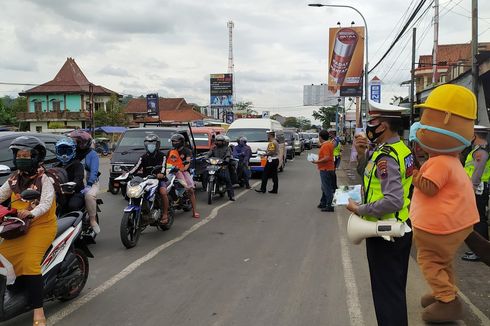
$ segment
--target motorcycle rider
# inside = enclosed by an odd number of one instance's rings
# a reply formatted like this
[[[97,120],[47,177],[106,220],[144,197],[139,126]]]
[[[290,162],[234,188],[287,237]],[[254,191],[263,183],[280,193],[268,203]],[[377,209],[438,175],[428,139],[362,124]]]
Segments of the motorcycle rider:
[[[93,141],[90,134],[82,130],[73,130],[68,136],[74,140],[77,144],[76,153],[76,158],[84,164],[85,171],[87,172],[85,188],[81,192],[85,198],[85,204],[89,217],[91,227],[96,234],[100,233],[100,227],[97,221],[97,195],[99,188],[99,179],[100,174],[99,169],[99,158],[96,152],[92,148]]]
[[[56,156],[59,162],[57,166],[66,170],[68,177],[68,182],[75,182],[76,184],[73,194],[67,195],[63,195],[62,206],[62,212],[64,213],[81,210],[84,206],[84,195],[80,192],[85,188],[84,181],[84,169],[83,165],[76,157],[76,142],[71,138],[63,138],[56,143],[55,148]]]
[[[162,200],[162,214],[160,223],[164,225],[168,223],[168,212],[169,202],[167,194],[166,185],[164,180],[165,176],[166,156],[160,149],[161,142],[159,137],[154,134],[150,134],[145,137],[144,146],[146,151],[139,159],[137,163],[129,173],[131,175],[136,173],[141,170],[144,177],[148,175],[153,171],[149,171],[149,167],[162,166],[160,173],[157,174],[157,179],[160,180],[159,189],[160,196]]]
[[[176,177],[184,186],[189,195],[191,201],[193,217],[199,219],[200,215],[196,210],[196,201],[194,187],[194,182],[188,170],[189,170],[192,156],[192,152],[189,148],[185,147],[185,139],[183,135],[178,133],[172,135],[170,139],[173,147],[167,154],[167,168],[175,167],[179,168],[179,172],[176,173]]]
[[[233,157],[239,160],[239,172],[238,170],[239,179],[243,178],[245,184],[246,190],[251,188],[249,183],[250,175],[249,165],[249,161],[252,155],[251,147],[247,145],[247,138],[242,136],[238,139],[237,143],[238,145],[233,148]]]
[[[17,209],[17,217],[21,219],[32,218],[28,233],[11,240],[3,239],[0,245],[0,253],[13,265],[16,276],[16,284],[24,287],[27,292],[30,306],[33,310],[33,325],[46,325],[46,320],[43,308],[43,290],[44,286],[41,269],[41,263],[45,254],[55,237],[57,230],[56,207],[54,187],[48,176],[44,174],[43,162],[46,155],[46,148],[44,143],[35,136],[22,136],[13,140],[9,148],[12,150],[14,167],[17,169],[0,188],[0,203],[11,198],[11,207]],[[32,203],[19,200],[21,192],[27,189],[34,189],[40,192],[41,196],[37,204],[34,208]]]
[[[216,136],[215,143],[215,147],[210,150],[206,155],[207,158],[214,157],[221,159],[225,163],[223,164],[229,165],[231,160],[232,154],[230,148],[226,144],[226,137],[220,134]],[[234,190],[231,181],[231,179],[228,167],[224,167],[226,168],[221,169],[221,173],[219,177],[223,179],[225,182],[229,199],[231,201],[235,201],[234,194]]]

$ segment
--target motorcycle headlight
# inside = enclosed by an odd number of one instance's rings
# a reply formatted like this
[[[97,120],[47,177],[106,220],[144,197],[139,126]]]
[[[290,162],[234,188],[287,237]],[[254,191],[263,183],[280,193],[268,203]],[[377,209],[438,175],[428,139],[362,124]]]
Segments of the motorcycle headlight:
[[[210,158],[209,160],[210,164],[211,164],[215,165],[219,163],[219,159],[215,158]]]
[[[137,186],[129,186],[126,191],[127,196],[130,198],[136,198],[140,196],[143,191],[143,188],[139,185],[135,185]]]

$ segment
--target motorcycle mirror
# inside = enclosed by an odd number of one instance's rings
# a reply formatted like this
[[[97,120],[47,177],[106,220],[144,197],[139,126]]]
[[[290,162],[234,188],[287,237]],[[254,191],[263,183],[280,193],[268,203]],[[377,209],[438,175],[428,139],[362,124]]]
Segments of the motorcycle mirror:
[[[27,189],[21,192],[21,196],[22,200],[29,201],[33,201],[41,198],[41,194],[39,191],[31,189]]]
[[[0,165],[0,176],[6,176],[11,174],[11,170],[10,167],[9,167],[5,165]]]

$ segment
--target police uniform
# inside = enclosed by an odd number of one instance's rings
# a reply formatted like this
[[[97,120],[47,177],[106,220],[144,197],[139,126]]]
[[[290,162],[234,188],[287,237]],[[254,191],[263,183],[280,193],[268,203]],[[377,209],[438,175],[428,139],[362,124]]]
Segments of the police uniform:
[[[358,171],[362,171],[364,196],[363,203],[358,209],[358,214],[368,221],[387,220],[397,220],[410,225],[408,218],[409,195],[414,165],[414,158],[410,150],[397,135],[382,144],[378,144],[370,155],[363,161],[359,162]],[[390,239],[390,241],[380,237],[366,238],[366,246],[371,282],[371,287],[378,325],[395,325],[399,326],[408,325],[406,298],[406,287],[409,258],[412,240],[412,232],[407,232],[403,237]],[[376,108],[371,103],[371,108],[376,112],[370,111],[370,118],[382,117],[401,118],[401,111],[405,109],[376,103]]]
[[[466,172],[471,179],[474,187],[477,206],[480,218],[480,222],[474,225],[474,230],[487,240],[489,239],[488,226],[488,217],[487,213],[489,196],[490,164],[488,149],[488,144],[481,144],[474,147],[466,157],[464,167]],[[475,125],[475,132],[487,133],[490,131],[487,127]],[[464,255],[463,259],[469,258]],[[475,259],[467,259],[471,261]]]

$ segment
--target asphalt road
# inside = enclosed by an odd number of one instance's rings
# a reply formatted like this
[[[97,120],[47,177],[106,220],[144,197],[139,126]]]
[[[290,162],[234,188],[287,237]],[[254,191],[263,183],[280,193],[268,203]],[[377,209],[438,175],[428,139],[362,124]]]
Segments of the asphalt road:
[[[205,193],[198,192],[198,209],[201,214],[201,220],[192,219],[190,213],[179,212],[171,230],[164,232],[151,228],[144,231],[137,246],[129,250],[124,248],[119,238],[119,224],[125,202],[121,196],[103,192],[99,195],[104,201],[101,217],[101,231],[96,244],[90,247],[96,257],[90,260],[91,270],[86,288],[78,299],[65,303],[55,302],[47,304],[46,311],[52,325],[280,325],[376,325],[369,284],[369,278],[364,244],[356,246],[347,242],[345,231],[348,214],[344,208],[338,207],[335,213],[322,213],[317,208],[320,192],[318,173],[304,154],[287,164],[285,171],[279,175],[280,180],[279,195],[259,194],[253,191],[237,190],[237,202],[219,199],[211,206],[205,204]],[[490,287],[489,268],[480,263],[472,264],[457,261],[456,266],[467,313],[465,319],[456,325],[490,325]],[[428,289],[413,258],[410,262],[408,292],[410,325],[421,325],[419,299]],[[30,313],[4,324],[9,325],[31,325]],[[340,184],[350,182],[346,163],[339,172]]]

